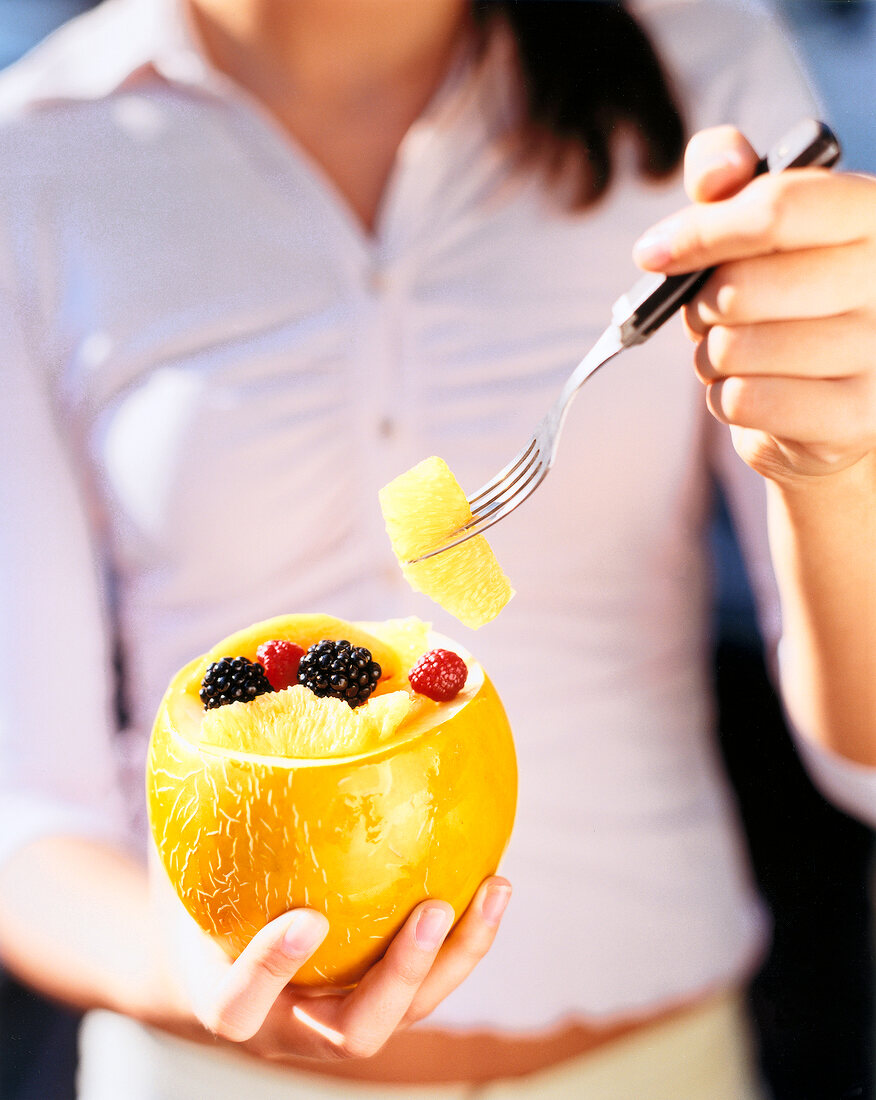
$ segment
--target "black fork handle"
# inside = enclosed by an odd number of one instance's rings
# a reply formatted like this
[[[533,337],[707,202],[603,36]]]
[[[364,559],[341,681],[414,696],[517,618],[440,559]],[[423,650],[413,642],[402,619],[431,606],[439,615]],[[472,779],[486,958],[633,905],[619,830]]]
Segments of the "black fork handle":
[[[678,275],[647,274],[615,303],[612,312],[613,323],[620,332],[623,345],[628,347],[645,341],[699,291],[716,268],[711,268]],[[755,175],[801,167],[814,166],[830,167],[838,161],[841,152],[839,142],[828,126],[814,119],[804,119],[790,130],[756,166]]]

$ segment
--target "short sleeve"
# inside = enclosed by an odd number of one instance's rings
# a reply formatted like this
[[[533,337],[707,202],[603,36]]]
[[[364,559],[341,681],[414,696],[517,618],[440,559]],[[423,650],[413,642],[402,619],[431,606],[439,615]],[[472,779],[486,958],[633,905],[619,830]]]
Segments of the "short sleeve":
[[[798,751],[807,769],[820,790],[840,809],[876,828],[876,767],[868,767],[849,760],[830,750],[791,726]],[[778,662],[781,679],[782,648],[780,643],[778,649]]]
[[[21,317],[9,289],[0,286],[0,547],[0,862],[35,838],[49,834],[73,834],[102,838],[114,844],[125,844],[124,817],[116,781],[111,665],[99,570],[83,502],[56,419],[44,376],[28,346]]]

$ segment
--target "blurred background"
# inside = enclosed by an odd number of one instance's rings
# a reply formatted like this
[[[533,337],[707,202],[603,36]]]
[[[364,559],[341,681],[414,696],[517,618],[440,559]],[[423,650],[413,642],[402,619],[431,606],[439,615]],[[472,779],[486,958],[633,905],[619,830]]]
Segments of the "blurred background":
[[[738,794],[760,886],[775,916],[773,951],[753,983],[751,997],[764,1071],[776,1100],[876,1100],[872,875],[874,839],[869,831],[828,806],[812,788],[799,765],[767,678],[746,578],[721,499],[717,499],[713,536],[717,583],[715,670],[719,696],[721,745]],[[824,115],[843,140],[845,168],[876,173],[876,0],[739,0],[764,4],[778,13],[824,104]],[[77,1014],[42,1001],[0,970],[0,1100],[73,1100]],[[12,63],[60,24],[95,5],[98,0],[0,0],[0,68]]]
[[[6,66],[14,61],[54,29],[76,15],[89,8],[96,6],[97,0],[0,0],[0,66]]]

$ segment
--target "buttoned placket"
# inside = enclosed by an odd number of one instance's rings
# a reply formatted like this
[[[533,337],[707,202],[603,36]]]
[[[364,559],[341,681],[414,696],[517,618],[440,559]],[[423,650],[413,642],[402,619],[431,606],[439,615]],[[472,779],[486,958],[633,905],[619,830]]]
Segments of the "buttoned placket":
[[[356,393],[355,432],[361,457],[355,474],[368,504],[363,510],[364,535],[369,545],[388,554],[388,545],[376,497],[377,489],[422,457],[417,443],[419,412],[415,403],[416,388],[410,374],[416,364],[406,362],[405,313],[417,262],[417,239],[422,243],[422,234],[414,231],[436,189],[430,171],[436,128],[426,116],[438,113],[457,92],[470,62],[466,52],[460,54],[423,118],[415,122],[401,144],[386,187],[373,234],[368,234],[332,181],[258,99],[206,62],[193,37],[193,29],[182,25],[174,29],[173,48],[159,58],[155,67],[169,80],[189,87],[193,92],[217,98],[228,111],[240,141],[248,143],[259,157],[267,158],[278,184],[294,175],[296,185],[307,185],[325,214],[324,224],[336,248],[335,260],[342,290],[349,300],[354,336],[350,344],[349,377]],[[401,573],[389,558],[393,580],[402,583]]]
[[[359,534],[379,557],[386,557],[385,578],[404,587],[403,579],[391,555],[377,501],[377,489],[425,456],[417,439],[427,410],[417,408],[418,385],[411,372],[416,369],[406,346],[405,316],[420,251],[430,240],[436,201],[441,202],[435,174],[454,150],[448,116],[465,108],[473,57],[468,47],[461,49],[429,105],[402,140],[384,194],[373,233],[368,233],[332,180],[256,97],[209,63],[195,27],[178,0],[155,0],[156,51],[151,65],[165,79],[197,96],[210,97],[225,110],[236,139],[262,161],[282,193],[285,181],[307,188],[324,215],[322,229],[331,244],[340,293],[348,300],[352,331],[347,374],[355,397],[351,431],[357,440],[359,459],[348,475],[356,478],[363,505]]]

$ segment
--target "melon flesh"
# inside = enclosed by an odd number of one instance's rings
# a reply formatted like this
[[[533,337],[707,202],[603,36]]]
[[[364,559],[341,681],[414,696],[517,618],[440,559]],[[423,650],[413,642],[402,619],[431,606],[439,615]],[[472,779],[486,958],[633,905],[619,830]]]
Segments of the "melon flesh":
[[[380,504],[393,550],[409,583],[453,615],[465,626],[477,628],[495,618],[514,593],[484,536],[478,536],[424,561],[411,564],[413,560],[439,546],[473,518],[466,496],[450,469],[440,458],[430,457],[396,478],[379,492]]]
[[[246,702],[236,702],[204,712],[199,741],[203,745],[256,754],[292,758],[319,758],[343,756],[366,752],[389,740],[408,716],[412,707],[411,692],[403,690],[372,697],[366,703],[351,709],[347,703],[331,697],[320,698],[301,684],[276,692],[268,692]]]

